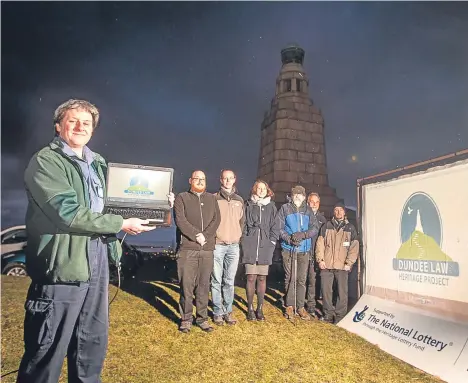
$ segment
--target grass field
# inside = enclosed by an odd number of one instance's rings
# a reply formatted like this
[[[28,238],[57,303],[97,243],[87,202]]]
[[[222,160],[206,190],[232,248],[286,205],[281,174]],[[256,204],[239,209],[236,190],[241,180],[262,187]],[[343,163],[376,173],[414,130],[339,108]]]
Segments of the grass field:
[[[268,292],[268,303],[265,307],[266,323],[250,323],[245,320],[246,305],[244,288],[236,288],[235,313],[240,322],[234,327],[216,327],[213,333],[207,334],[194,327],[189,335],[177,332],[178,313],[177,309],[178,285],[167,282],[142,278],[123,283],[123,288],[110,308],[110,335],[109,348],[102,377],[104,382],[114,383],[173,382],[321,382],[374,382],[378,383],[405,382],[440,382],[440,380],[423,373],[403,362],[392,357],[359,337],[335,326],[316,321],[306,322],[298,320],[296,327],[285,319],[275,302],[279,295],[278,290],[270,288]],[[29,279],[2,276],[2,311],[1,315],[2,333],[2,375],[17,368],[23,351],[22,335],[23,307]],[[15,381],[17,375],[11,374],[1,380],[6,383]],[[64,368],[60,382],[66,382],[66,368]],[[116,288],[111,286],[110,297],[114,295]]]

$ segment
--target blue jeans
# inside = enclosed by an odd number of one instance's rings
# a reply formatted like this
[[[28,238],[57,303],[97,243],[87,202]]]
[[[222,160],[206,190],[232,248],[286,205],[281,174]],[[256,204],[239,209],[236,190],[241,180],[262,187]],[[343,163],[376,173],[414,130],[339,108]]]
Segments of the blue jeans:
[[[20,366],[17,379],[17,383],[56,383],[59,379],[65,357],[68,357],[68,381],[79,383],[96,383],[101,382],[100,376],[107,350],[109,321],[108,314],[108,294],[109,272],[106,245],[99,240],[92,240],[88,251],[91,274],[90,282],[71,285],[48,285],[32,283],[29,289],[25,306],[24,338],[25,350]]]
[[[213,306],[214,315],[224,315],[232,312],[232,306],[234,298],[234,282],[238,266],[240,250],[239,249],[239,244],[222,245],[216,244],[214,252],[214,265],[211,280],[211,286]]]

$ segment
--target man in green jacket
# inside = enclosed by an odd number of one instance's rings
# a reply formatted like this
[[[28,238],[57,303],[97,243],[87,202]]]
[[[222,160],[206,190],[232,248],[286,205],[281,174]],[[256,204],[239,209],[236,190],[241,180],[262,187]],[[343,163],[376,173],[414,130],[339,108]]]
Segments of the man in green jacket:
[[[17,382],[58,382],[65,356],[68,360],[68,382],[99,382],[108,342],[108,291],[109,275],[108,260],[118,265],[122,249],[115,235],[122,230],[133,235],[152,230],[147,221],[135,218],[125,219],[117,215],[103,214],[105,189],[106,163],[100,155],[92,151],[86,146],[99,123],[99,112],[95,106],[84,100],[69,100],[56,109],[54,117],[55,136],[51,143],[33,156],[25,172],[24,178],[28,201],[26,224],[28,243],[26,250],[26,267],[32,281],[26,297],[24,331],[25,352],[20,365]]]

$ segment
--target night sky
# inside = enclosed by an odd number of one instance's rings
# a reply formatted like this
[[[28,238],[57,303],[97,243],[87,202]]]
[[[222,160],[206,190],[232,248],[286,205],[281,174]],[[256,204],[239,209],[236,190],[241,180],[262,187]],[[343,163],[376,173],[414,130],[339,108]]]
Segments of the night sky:
[[[104,155],[109,161],[171,167],[175,168],[175,193],[186,189],[191,171],[196,168],[206,170],[209,191],[217,190],[220,168],[232,168],[238,174],[238,188],[245,198],[256,177],[261,122],[274,94],[275,81],[281,67],[280,50],[290,43],[297,43],[306,51],[304,68],[310,79],[310,96],[323,113],[325,121],[327,158],[330,183],[349,206],[355,206],[356,179],[468,147],[468,3],[376,3],[260,2],[204,3],[118,2],[42,3],[2,2],[1,16],[2,70],[1,118],[2,136],[2,227],[24,223],[26,200],[22,180],[24,169],[32,154],[50,141],[53,135],[52,117],[56,106],[70,98],[84,98],[97,105],[101,113],[101,124],[90,143],[90,148]]]

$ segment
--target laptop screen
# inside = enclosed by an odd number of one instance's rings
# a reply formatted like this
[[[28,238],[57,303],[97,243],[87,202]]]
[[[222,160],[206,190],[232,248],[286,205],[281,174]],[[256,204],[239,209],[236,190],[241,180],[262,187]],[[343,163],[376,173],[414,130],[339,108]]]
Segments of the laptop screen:
[[[172,171],[153,169],[149,167],[123,167],[113,166],[109,164],[107,186],[107,201],[119,201],[123,202],[131,200],[147,203],[167,204],[167,195],[170,191],[172,186]]]

